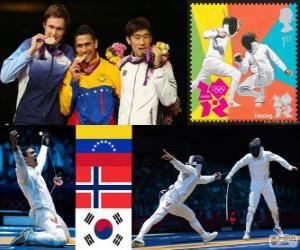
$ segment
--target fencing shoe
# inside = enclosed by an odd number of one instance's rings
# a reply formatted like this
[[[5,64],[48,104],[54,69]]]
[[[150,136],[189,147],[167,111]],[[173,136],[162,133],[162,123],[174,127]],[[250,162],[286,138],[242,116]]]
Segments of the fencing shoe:
[[[26,229],[17,234],[15,238],[14,238],[10,244],[12,246],[20,246],[26,243],[28,234],[30,233],[31,229]]]
[[[243,240],[250,240],[250,233],[249,232],[245,232],[244,237],[243,235]]]
[[[132,247],[143,247],[145,244],[143,240],[138,238],[135,238],[132,242]]]
[[[205,243],[211,241],[217,237],[218,233],[218,232],[209,233],[205,232],[202,236],[204,244]]]
[[[284,237],[284,234],[281,228],[280,227],[278,228],[274,227],[273,230],[279,237]]]

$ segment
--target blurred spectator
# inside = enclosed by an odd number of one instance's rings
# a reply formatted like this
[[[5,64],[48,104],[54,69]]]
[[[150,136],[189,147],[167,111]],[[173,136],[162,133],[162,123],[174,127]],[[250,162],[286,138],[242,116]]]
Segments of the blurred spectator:
[[[133,175],[134,174],[133,184],[134,188],[133,201],[133,233],[137,233],[134,228],[139,228],[145,219],[152,214],[157,207],[160,190],[168,188],[177,178],[177,172],[173,170],[171,165],[160,160],[160,156],[157,152],[151,153],[146,155],[135,156]],[[206,225],[208,230],[216,230],[231,224],[225,221],[225,203],[226,185],[221,181],[209,186],[207,185],[201,185],[197,187],[186,203],[197,215],[201,222]],[[250,189],[249,172],[246,168],[239,172],[230,186],[229,197],[229,209],[234,215],[234,229],[238,229],[243,230],[245,224]],[[285,225],[285,218],[284,213],[300,212],[300,194],[289,186],[282,185],[284,184],[273,184],[277,199],[283,227]],[[270,213],[265,205],[259,204],[259,213],[255,216],[254,227],[263,228],[268,225],[268,229],[272,224]],[[165,230],[170,227],[172,231],[177,230],[183,232],[190,231],[189,226],[183,223],[175,227],[176,221],[173,216],[169,216],[163,223],[163,225],[155,227],[151,232],[169,232]],[[229,171],[228,166],[222,165],[207,159],[202,172],[204,175],[213,173],[217,171],[224,173]],[[293,226],[299,226],[295,220]],[[180,155],[180,152],[176,152],[175,155]]]
[[[51,137],[51,146],[49,147],[48,164],[44,169],[43,175],[49,189],[50,191],[53,188],[54,166],[58,175],[62,177],[64,181],[64,185],[55,188],[53,192],[53,199],[57,209],[59,211],[63,218],[68,218],[66,222],[70,226],[74,225],[75,201],[75,163],[74,159],[75,149],[75,140],[74,131],[70,129],[66,129],[58,134],[57,136],[55,132]],[[16,178],[14,157],[9,142],[9,130],[6,135],[1,136],[0,145],[0,210],[29,210],[28,203],[19,189]],[[33,148],[37,152],[39,152],[41,144],[41,136],[38,135],[38,129],[25,127],[27,129],[21,128],[20,137],[20,145],[23,146],[27,145]],[[1,131],[1,135],[3,135],[4,131]]]

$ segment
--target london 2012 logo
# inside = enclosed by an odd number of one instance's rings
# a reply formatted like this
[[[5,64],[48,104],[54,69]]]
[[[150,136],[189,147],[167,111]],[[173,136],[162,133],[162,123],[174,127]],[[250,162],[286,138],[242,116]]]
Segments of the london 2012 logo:
[[[225,96],[228,90],[228,86],[223,82],[221,78],[219,78],[214,82],[210,85],[208,85],[203,82],[199,82],[198,87],[200,90],[199,98],[198,99],[200,104],[203,108],[202,110],[201,117],[205,117],[210,115],[211,112],[215,113],[218,117],[224,117],[228,116],[228,114],[225,110],[228,106]]]

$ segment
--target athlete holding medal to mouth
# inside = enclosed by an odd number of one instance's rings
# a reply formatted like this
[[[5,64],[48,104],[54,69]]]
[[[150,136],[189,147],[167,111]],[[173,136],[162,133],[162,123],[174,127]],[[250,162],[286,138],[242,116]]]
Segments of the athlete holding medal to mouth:
[[[18,80],[19,85],[15,116],[13,121],[15,124],[26,125],[64,124],[63,116],[59,113],[58,91],[59,87],[70,64],[74,57],[74,53],[72,47],[62,42],[70,22],[69,12],[64,5],[56,4],[58,5],[52,5],[45,11],[43,24],[44,34],[38,34],[24,41],[14,53],[4,61],[1,71],[1,82],[8,83]]]

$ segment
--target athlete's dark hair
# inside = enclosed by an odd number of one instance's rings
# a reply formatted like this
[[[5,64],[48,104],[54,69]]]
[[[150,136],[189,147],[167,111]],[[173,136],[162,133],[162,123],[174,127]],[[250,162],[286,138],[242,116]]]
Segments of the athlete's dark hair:
[[[80,25],[75,32],[74,37],[75,39],[78,36],[82,35],[86,35],[87,34],[91,35],[92,39],[94,40],[98,39],[96,38],[96,34],[95,32],[89,25],[83,24],[84,25]]]
[[[246,50],[251,51],[252,49],[251,43],[257,40],[257,37],[255,33],[251,32],[248,32],[242,36],[241,41],[241,42],[243,46]]]
[[[238,29],[238,20],[237,18],[232,16],[233,17],[227,16],[229,17],[225,17],[223,21],[223,27],[226,24],[228,24],[229,30],[230,35],[232,35],[236,33]]]
[[[30,148],[32,147],[29,146],[24,146],[20,147],[20,149],[24,157],[27,157],[27,152],[26,151]]]
[[[55,4],[50,6],[49,6],[44,13],[44,23],[46,23],[48,18],[52,17],[59,18],[63,18],[65,22],[65,28],[68,29],[70,25],[71,21],[71,20],[69,12],[65,6],[66,5],[60,4]]]
[[[125,27],[125,33],[127,37],[131,36],[131,35],[140,30],[144,30],[142,29],[148,30],[152,35],[152,30],[150,22],[145,18],[143,17],[138,17],[136,18],[130,19],[127,23]]]

